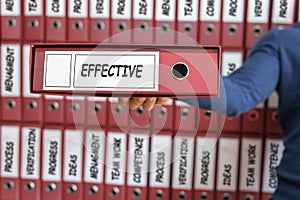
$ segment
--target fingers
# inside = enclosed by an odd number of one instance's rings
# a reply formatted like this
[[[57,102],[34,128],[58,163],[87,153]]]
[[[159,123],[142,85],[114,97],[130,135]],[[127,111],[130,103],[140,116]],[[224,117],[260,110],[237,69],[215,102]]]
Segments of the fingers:
[[[128,105],[129,99],[130,98],[124,97],[119,97],[118,99],[118,103],[123,106],[124,106]]]
[[[136,109],[146,101],[146,98],[144,97],[139,97],[137,98],[131,98],[129,101],[129,108],[132,109]]]
[[[165,97],[155,98],[157,97],[138,97],[134,98],[120,97],[119,99],[118,97],[118,102],[123,106],[124,106],[128,105],[130,109],[136,109],[140,106],[142,106],[145,111],[149,111],[156,105],[163,105],[169,101],[169,98]]]
[[[143,104],[143,108],[145,111],[149,111],[153,108],[156,103],[157,98],[153,97],[151,98],[147,98],[145,102]]]
[[[161,97],[157,99],[156,104],[161,105],[163,105],[167,103],[170,99],[171,98],[165,97]]]

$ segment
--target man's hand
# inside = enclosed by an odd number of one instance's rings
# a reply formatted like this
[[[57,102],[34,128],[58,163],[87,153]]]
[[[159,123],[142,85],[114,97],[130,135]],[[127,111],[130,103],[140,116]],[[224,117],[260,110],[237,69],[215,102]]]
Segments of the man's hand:
[[[157,97],[159,98],[153,97],[140,97],[130,98],[120,97],[118,100],[121,105],[128,105],[130,109],[136,109],[140,106],[142,106],[145,111],[150,111],[154,106],[155,105],[162,105],[169,101],[169,98],[165,97]]]

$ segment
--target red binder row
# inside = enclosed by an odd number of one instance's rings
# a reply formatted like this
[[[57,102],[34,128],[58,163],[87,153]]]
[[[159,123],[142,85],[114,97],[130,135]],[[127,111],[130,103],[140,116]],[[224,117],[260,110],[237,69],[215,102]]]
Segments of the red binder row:
[[[64,0],[58,1],[54,0],[46,1],[41,0],[31,1],[13,0],[15,1],[1,1],[1,41],[8,41],[22,40],[28,42],[99,42],[106,41],[120,43],[177,44],[193,44],[197,42],[204,45],[220,44],[224,47],[241,47],[245,44],[248,48],[270,28],[280,28],[292,25],[297,21],[298,1],[292,0],[282,1],[278,0],[254,1],[241,0],[237,1],[226,0],[222,1],[218,0],[212,2],[204,0],[196,1],[162,0],[152,1],[130,0],[125,1],[117,0],[105,0],[101,1],[93,0]]]
[[[0,199],[72,199],[205,199],[222,199],[226,198],[235,199],[269,199],[271,194],[277,186],[277,181],[275,168],[280,162],[284,148],[281,130],[270,130],[266,127],[267,133],[258,133],[242,131],[238,132],[222,131],[221,135],[217,132],[207,132],[203,131],[191,132],[182,130],[174,131],[164,130],[154,131],[148,128],[120,128],[110,127],[106,128],[86,126],[53,125],[26,123],[1,123],[0,132],[1,142]]]

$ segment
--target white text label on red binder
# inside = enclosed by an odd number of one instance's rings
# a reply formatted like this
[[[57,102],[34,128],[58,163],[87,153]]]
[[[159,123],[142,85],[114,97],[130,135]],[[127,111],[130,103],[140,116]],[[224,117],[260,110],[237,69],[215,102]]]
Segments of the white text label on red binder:
[[[178,1],[178,21],[183,21],[196,22],[198,19],[198,2],[200,1],[182,0],[180,1]]]
[[[79,0],[73,1],[75,0],[69,0],[68,3],[68,16],[71,18],[87,18],[88,16],[88,1],[86,0]]]
[[[202,137],[198,137],[196,141],[197,141],[196,148],[196,158],[195,162],[196,166],[195,175],[194,185],[195,189],[201,189],[213,191],[214,189],[215,175],[216,153],[216,149],[217,139],[215,138]]]
[[[266,139],[265,146],[264,170],[263,172],[264,174],[262,186],[262,192],[267,193],[273,193],[277,187],[278,183],[276,168],[279,164],[282,158],[284,147],[283,140],[281,139]]]
[[[227,76],[229,75],[242,66],[243,56],[244,55],[240,52],[223,52],[222,57],[222,74],[223,76]]]
[[[155,187],[168,188],[170,185],[170,176],[172,149],[172,139],[170,135],[155,135],[151,137],[151,147],[150,162],[150,166],[149,170],[150,174],[149,183],[150,187]]]
[[[42,177],[43,181],[53,181],[60,182],[61,180],[61,174],[62,164],[61,160],[62,156],[62,131],[58,130],[44,129],[43,132],[43,152]]]
[[[20,16],[20,0],[8,1],[2,0],[1,3],[1,16]]]
[[[105,18],[105,19],[109,18],[110,12],[110,1],[108,0],[100,0],[102,1],[96,0],[91,0],[90,3],[90,17],[93,18]]]
[[[131,6],[132,0],[112,0],[112,19],[125,19],[129,20],[131,17]]]
[[[106,184],[123,185],[125,184],[125,179],[126,159],[126,145],[127,147],[126,140],[126,134],[121,132],[109,132],[107,137],[106,166]]]
[[[194,149],[194,138],[192,137],[185,137],[177,136],[174,138],[174,142],[173,157],[173,169],[172,184],[172,188],[175,189],[189,189],[189,191],[192,187],[192,175],[193,171]]]
[[[133,18],[136,20],[152,20],[153,18],[153,14],[154,2],[153,0],[149,1],[141,0],[134,0],[133,13]]]
[[[88,130],[85,134],[85,166],[84,181],[88,183],[96,183],[100,184],[103,183],[104,163],[105,138],[105,134],[103,131],[99,131]]]
[[[272,23],[285,24],[292,24],[294,19],[294,15],[296,2],[295,0],[284,0],[286,1],[278,0],[274,0],[273,3],[273,10],[272,19]]]
[[[255,1],[255,3],[251,2],[253,1],[248,1],[248,6],[247,19],[248,23],[268,23],[268,20],[270,8],[270,0],[261,0],[259,1]]]
[[[148,134],[141,134],[131,133],[129,136],[129,140],[128,161],[128,179],[127,181],[129,186],[146,186],[147,184],[148,168],[148,161],[149,151],[148,153],[149,145],[149,138]]]
[[[240,183],[240,190],[244,191],[248,191],[259,192],[260,183],[261,175],[261,161],[262,145],[262,141],[261,139],[249,138],[242,138],[241,143],[242,141],[241,148],[241,156],[240,177],[239,176]]]
[[[234,23],[242,23],[244,18],[244,5],[245,1],[243,0],[234,0],[236,1],[228,0],[224,0],[223,5],[223,22]]]
[[[220,22],[221,14],[221,0],[216,0],[212,1],[202,0],[200,3],[200,22]]]
[[[45,51],[44,74],[44,79],[43,88],[46,90],[86,90],[95,91],[99,90],[106,91],[110,90],[119,91],[158,91],[159,52],[96,52],[94,53],[82,51]]]
[[[68,0],[47,0],[46,3],[46,16],[49,17],[65,17],[66,15],[66,1]]]
[[[64,135],[64,181],[71,182],[81,182],[82,178],[82,158],[83,158],[82,154],[83,142],[82,138],[83,134],[81,130],[65,130]]]
[[[1,177],[14,178],[18,178],[19,174],[19,150],[20,144],[19,146],[20,138],[20,128],[16,126],[2,126],[1,129]]]
[[[40,128],[32,127],[23,127],[22,130],[22,152],[21,173],[21,177],[24,179],[35,179],[35,180],[39,179],[40,175],[40,153],[41,139],[40,141],[41,136],[41,132]]]
[[[42,16],[43,12],[43,0],[34,0],[36,1],[28,0],[24,0],[25,14],[25,16]]]
[[[156,13],[155,17],[156,21],[162,21],[173,22],[175,21],[176,5],[176,1],[174,0],[167,1],[163,0],[156,0]]]
[[[1,49],[1,80],[1,92],[3,97],[19,97],[21,92],[20,85],[21,68],[20,66],[21,54],[20,45],[16,44],[2,44]]]

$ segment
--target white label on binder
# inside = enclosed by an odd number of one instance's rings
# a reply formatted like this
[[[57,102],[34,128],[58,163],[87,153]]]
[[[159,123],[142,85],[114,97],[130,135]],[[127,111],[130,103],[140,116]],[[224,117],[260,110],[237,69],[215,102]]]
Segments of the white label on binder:
[[[240,178],[239,176],[240,184],[240,190],[242,191],[246,191],[259,192],[260,187],[261,173],[261,163],[262,143],[262,139],[248,138],[242,138],[241,143],[241,147]]]
[[[93,97],[89,96],[91,97],[87,97],[88,101],[95,102],[106,102],[107,98],[105,97]]]
[[[243,56],[242,52],[223,52],[222,57],[222,74],[223,76],[227,76],[229,75],[242,66]]]
[[[202,137],[197,137],[196,151],[195,170],[196,168],[195,173],[194,188],[196,189],[213,191],[214,189],[215,178],[216,152],[217,140],[216,138]]]
[[[156,135],[151,137],[151,147],[150,160],[150,164],[149,173],[150,171],[149,183],[150,187],[167,188],[171,187],[170,186],[170,178],[171,168],[172,146],[172,137],[169,135]]]
[[[34,0],[36,1],[28,0],[24,0],[25,16],[42,16],[43,12],[43,0]]]
[[[295,8],[295,4],[296,4],[295,0],[284,0],[286,1],[278,0],[274,0],[273,3],[273,10],[272,19],[272,23],[283,24],[291,24],[293,23]]]
[[[193,22],[197,22],[198,18],[198,2],[200,1],[182,0],[180,1],[178,1],[178,21],[179,21],[188,22],[186,21]]]
[[[121,52],[117,51],[113,52],[97,52],[75,51],[45,51],[44,74],[44,79],[43,88],[46,90],[90,90],[94,91],[100,89],[103,91],[111,90],[118,91],[158,91],[159,61],[159,51],[139,52]]]
[[[244,5],[245,1],[243,0],[234,0],[236,1],[228,0],[224,0],[223,5],[223,22],[227,23],[242,23],[244,18]]]
[[[174,139],[173,160],[173,169],[172,184],[172,188],[175,189],[188,189],[188,190],[192,189],[192,178],[193,171],[194,149],[194,138],[190,137],[186,137],[176,136]]]
[[[83,134],[82,131],[78,130],[65,130],[64,133],[64,181],[71,182],[81,182],[82,178],[82,158],[83,158],[82,154],[83,142],[82,138]]]
[[[248,23],[268,23],[269,18],[270,4],[270,0],[266,0],[262,1],[255,1],[255,3],[252,1],[248,1],[248,5],[247,20]]]
[[[277,187],[278,182],[276,168],[280,163],[283,154],[284,148],[283,140],[281,139],[266,139],[265,146],[265,147],[264,170],[263,175],[264,173],[263,181],[262,192],[267,193],[273,193]]]
[[[131,6],[132,0],[112,0],[112,19],[116,19],[129,20],[131,19]]]
[[[68,3],[68,16],[71,18],[87,18],[88,16],[88,0],[69,0]]]
[[[42,96],[39,94],[34,94],[30,93],[30,69],[29,65],[30,59],[30,46],[28,45],[24,45],[23,48],[23,82],[23,96],[26,97],[39,98]]]
[[[127,183],[128,181],[128,186],[147,186],[148,167],[149,145],[149,136],[148,134],[144,134],[130,133],[129,138],[128,162],[128,176]]]
[[[162,0],[156,0],[156,12],[155,17],[156,21],[160,21],[175,22],[176,4],[176,0],[168,0],[170,1]]]
[[[39,179],[40,175],[40,156],[41,136],[41,132],[40,128],[32,127],[23,127],[22,130],[22,151],[21,174],[21,178],[26,179],[35,179],[35,180]]]
[[[46,95],[44,96],[46,100],[62,100],[65,98],[63,96],[55,95]]]
[[[66,1],[68,0],[47,0],[46,3],[46,16],[49,17],[65,17],[66,15]]]
[[[85,134],[85,164],[84,181],[88,183],[96,183],[100,184],[103,183],[104,165],[104,161],[105,139],[105,133],[102,131],[87,130]]]
[[[217,178],[217,190],[230,191],[236,191],[237,187],[238,169],[238,165],[239,159],[238,161],[239,151],[239,139],[237,138],[220,138],[219,141],[218,157]]]
[[[20,86],[21,66],[20,68],[21,62],[20,64],[21,56],[20,45],[16,44],[2,44],[1,49],[1,80],[1,92],[3,97],[20,97],[21,89],[20,90]]]
[[[20,131],[19,127],[15,126],[2,126],[1,129],[1,178],[18,178],[19,176],[19,150],[20,144],[19,146],[20,136]]]
[[[60,182],[61,180],[62,161],[61,163],[62,155],[62,131],[60,130],[44,129],[43,132],[43,152],[42,163],[43,161],[42,167],[43,165],[42,172],[42,177],[43,181],[53,181]]]
[[[124,185],[125,184],[125,180],[126,158],[126,134],[121,132],[109,132],[107,138],[106,165],[106,184],[120,185]]]
[[[154,7],[154,1],[152,0],[148,1],[142,0],[134,0],[133,14],[133,18],[136,20],[151,20],[153,19]]]
[[[1,15],[4,16],[20,16],[20,0],[15,0],[11,1],[7,0],[2,0],[1,3]]]
[[[108,0],[100,0],[102,1],[96,0],[91,0],[90,3],[90,17],[93,18],[103,18],[108,19],[110,14],[110,1]]]
[[[220,22],[221,14],[221,0],[216,0],[212,1],[202,0],[200,3],[200,22]]]

